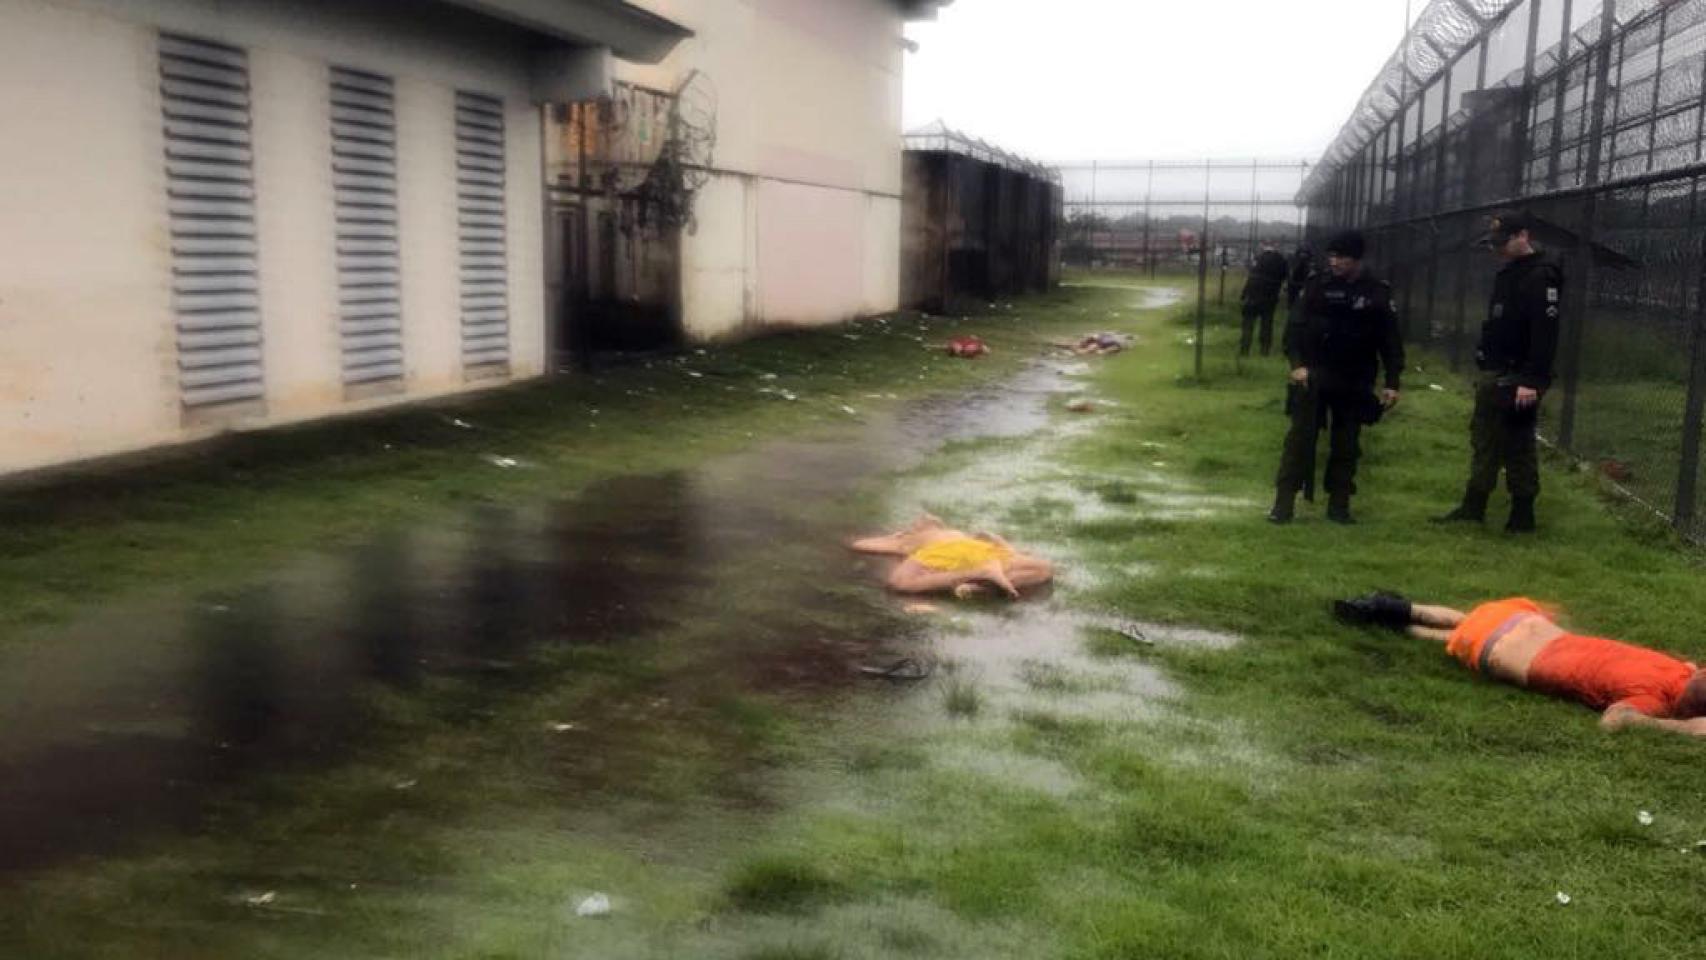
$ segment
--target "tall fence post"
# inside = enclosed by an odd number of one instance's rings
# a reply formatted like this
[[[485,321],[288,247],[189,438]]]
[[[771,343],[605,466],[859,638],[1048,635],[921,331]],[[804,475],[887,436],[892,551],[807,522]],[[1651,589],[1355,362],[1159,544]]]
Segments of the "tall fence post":
[[[1153,194],[1154,160],[1150,159],[1148,163],[1144,208],[1143,252],[1147,263],[1149,275],[1153,280],[1156,273],[1156,259],[1153,247],[1151,226],[1152,222],[1152,210],[1151,203]]]
[[[1212,169],[1209,161],[1204,160],[1205,187],[1201,234],[1199,238],[1198,301],[1196,321],[1194,370],[1196,379],[1200,381],[1203,377],[1204,343],[1206,336],[1206,294],[1209,248],[1209,234]]]
[[[1093,269],[1096,265],[1097,257],[1097,219],[1100,215],[1097,203],[1097,160],[1091,160],[1091,169],[1089,225],[1090,231],[1088,246],[1088,266]]]
[[[1706,238],[1702,238],[1699,256],[1699,284],[1691,336],[1690,361],[1673,519],[1675,526],[1686,535],[1696,515],[1697,491],[1703,423],[1706,413]]]
[[[1560,368],[1564,381],[1557,443],[1566,450],[1574,445],[1582,347],[1588,315],[1593,268],[1592,248],[1595,242],[1599,193],[1595,189],[1601,180],[1600,165],[1610,70],[1610,58],[1615,17],[1615,0],[1602,0],[1600,33],[1595,54],[1595,87],[1583,183],[1588,188],[1584,201],[1579,247],[1575,258],[1577,269],[1566,331]]]

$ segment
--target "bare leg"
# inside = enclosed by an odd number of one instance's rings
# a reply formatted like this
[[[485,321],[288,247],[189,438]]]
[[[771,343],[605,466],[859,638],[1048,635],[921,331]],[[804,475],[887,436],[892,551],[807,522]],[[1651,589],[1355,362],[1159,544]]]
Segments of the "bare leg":
[[[1054,575],[1053,565],[1048,561],[1040,558],[1019,554],[1008,560],[1005,566],[1006,573],[1010,581],[1015,587],[1022,589],[1041,585],[1050,582]]]
[[[1452,630],[1441,628],[1417,625],[1413,625],[1406,629],[1408,634],[1414,637],[1444,644],[1448,642],[1452,634]]]
[[[1460,624],[1466,617],[1465,613],[1448,607],[1419,604],[1412,604],[1412,622],[1423,626],[1441,628],[1453,628]]]

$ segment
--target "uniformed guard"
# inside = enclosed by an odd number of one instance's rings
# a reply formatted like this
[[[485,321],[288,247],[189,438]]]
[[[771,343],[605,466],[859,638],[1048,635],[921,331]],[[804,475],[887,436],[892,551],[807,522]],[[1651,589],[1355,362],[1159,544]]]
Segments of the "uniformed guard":
[[[1507,210],[1493,213],[1483,240],[1505,264],[1497,275],[1477,351],[1478,378],[1470,427],[1472,451],[1470,473],[1461,504],[1435,522],[1484,523],[1489,498],[1503,467],[1512,501],[1506,531],[1522,533],[1535,530],[1534,504],[1540,488],[1536,436],[1539,405],[1551,383],[1563,301],[1563,277],[1559,266],[1535,248],[1531,234],[1535,221],[1526,212]]]
[[[1313,250],[1305,243],[1299,246],[1292,256],[1290,263],[1290,271],[1286,286],[1287,306],[1288,310],[1294,307],[1308,281],[1315,274],[1315,264]]]
[[[1404,351],[1390,287],[1363,269],[1365,242],[1361,232],[1349,231],[1335,236],[1327,248],[1328,270],[1310,280],[1287,322],[1284,346],[1292,367],[1287,408],[1291,419],[1276,483],[1276,498],[1268,520],[1287,524],[1293,517],[1296,496],[1313,475],[1318,435],[1324,427],[1330,431],[1330,448],[1324,483],[1329,495],[1328,520],[1342,524],[1354,523],[1350,510],[1362,426],[1374,422],[1399,401]],[[1384,389],[1375,397],[1377,366],[1384,368]]]
[[[1251,352],[1253,336],[1259,320],[1259,336],[1261,355],[1265,357],[1271,353],[1273,334],[1273,323],[1281,290],[1286,281],[1288,270],[1287,260],[1270,241],[1261,244],[1261,252],[1250,268],[1242,294],[1242,332],[1240,344],[1240,356],[1248,356]]]

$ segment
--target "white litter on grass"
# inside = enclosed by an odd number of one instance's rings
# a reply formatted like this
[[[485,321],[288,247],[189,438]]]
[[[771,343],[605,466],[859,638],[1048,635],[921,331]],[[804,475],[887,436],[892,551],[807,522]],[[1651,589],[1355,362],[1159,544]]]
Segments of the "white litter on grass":
[[[759,379],[765,381],[773,381],[778,379],[778,374],[774,373],[763,373]]]
[[[1642,810],[1637,813],[1636,819],[1638,823],[1643,826],[1651,826],[1654,822],[1654,818],[1653,814],[1646,810]]]
[[[1572,897],[1568,894],[1562,891],[1558,891],[1555,895],[1556,902],[1562,906],[1570,905],[1572,901]]]
[[[514,469],[520,465],[519,461],[510,457],[492,455],[485,457],[486,461],[492,465],[502,469]]]
[[[608,916],[612,910],[612,905],[608,896],[602,893],[593,893],[578,904],[575,912],[578,917],[589,918]]]
[[[843,412],[851,416],[857,416],[858,412],[854,407],[847,405],[842,405],[840,408]]]
[[[268,891],[258,894],[246,896],[243,903],[251,907],[258,907],[270,905],[276,901],[278,895],[273,891]]]
[[[688,376],[692,378],[703,378],[704,374],[700,372],[696,371],[688,371]]]
[[[1446,392],[1446,388],[1439,384],[1435,383],[1430,383],[1428,388],[1432,391],[1439,392]]]
[[[782,391],[781,395],[784,400],[791,401],[795,401],[798,399],[797,395],[787,391]]]
[[[449,418],[448,422],[455,427],[466,430],[470,430],[474,429],[473,425],[470,423],[458,418]]]
[[[578,729],[577,723],[569,722],[557,722],[550,725],[550,729],[555,732],[570,732]]]
[[[400,791],[411,789],[418,785],[418,781],[414,779],[404,779],[393,784],[393,788]]]

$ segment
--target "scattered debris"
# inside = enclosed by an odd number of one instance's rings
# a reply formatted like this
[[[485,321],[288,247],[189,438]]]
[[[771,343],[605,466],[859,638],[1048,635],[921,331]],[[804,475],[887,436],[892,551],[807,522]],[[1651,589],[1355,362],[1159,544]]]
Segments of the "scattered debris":
[[[404,779],[393,784],[393,789],[401,791],[409,790],[418,785],[418,780],[414,779]]]
[[[1428,387],[1429,390],[1437,392],[1446,392],[1446,388],[1437,383],[1430,383]]]
[[[1634,473],[1632,466],[1628,463],[1614,458],[1607,458],[1599,461],[1597,465],[1600,472],[1610,479],[1620,482],[1626,482],[1633,479]]]
[[[513,469],[519,466],[520,462],[514,458],[494,455],[489,455],[485,457],[485,461],[501,469]]]
[[[688,371],[688,376],[692,378],[704,378],[704,373],[697,371]]]
[[[768,372],[760,375],[759,379],[765,381],[774,381],[778,379],[778,374],[772,372]]]
[[[459,418],[451,417],[446,417],[445,420],[451,425],[460,429],[469,430],[476,429],[472,424]]]
[[[550,725],[550,729],[554,732],[569,732],[579,729],[578,724],[571,722],[555,722]]]
[[[1651,826],[1654,822],[1654,818],[1653,814],[1646,810],[1642,810],[1637,813],[1636,818],[1638,823],[1643,826]]]
[[[978,337],[969,335],[952,338],[947,345],[947,351],[950,356],[968,359],[979,357],[988,354],[990,350],[986,343]]]
[[[580,901],[575,910],[577,917],[591,918],[608,916],[612,910],[612,903],[606,894],[596,892]]]
[[[858,411],[852,406],[844,404],[840,406],[841,411],[851,416],[858,416]]]
[[[903,658],[891,664],[880,666],[865,665],[858,668],[861,673],[895,682],[915,682],[928,678],[933,672],[929,666],[913,658]]]
[[[1572,897],[1568,894],[1562,891],[1558,891],[1555,895],[1556,902],[1562,906],[1570,905],[1572,901]]]
[[[275,891],[267,891],[259,894],[249,895],[244,897],[244,902],[247,906],[254,907],[259,907],[271,905],[276,901],[277,895]]]

